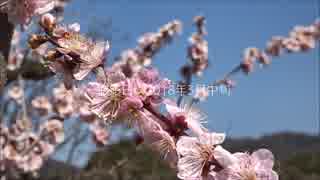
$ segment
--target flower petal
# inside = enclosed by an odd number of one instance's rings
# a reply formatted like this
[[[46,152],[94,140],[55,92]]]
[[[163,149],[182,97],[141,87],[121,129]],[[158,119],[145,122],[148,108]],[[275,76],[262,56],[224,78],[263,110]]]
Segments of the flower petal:
[[[224,168],[229,167],[236,163],[237,161],[237,160],[230,152],[226,150],[221,146],[217,146],[214,150],[214,157]]]

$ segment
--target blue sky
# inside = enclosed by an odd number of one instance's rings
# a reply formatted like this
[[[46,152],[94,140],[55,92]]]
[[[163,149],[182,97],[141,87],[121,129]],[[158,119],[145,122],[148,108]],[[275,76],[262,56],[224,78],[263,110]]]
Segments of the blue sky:
[[[99,33],[108,37],[112,36],[111,42],[112,46],[111,57],[118,55],[122,50],[134,47],[136,43],[136,39],[142,34],[149,31],[155,31],[162,25],[173,19],[180,19],[184,24],[183,34],[176,39],[173,43],[156,56],[154,63],[161,71],[163,76],[173,80],[179,80],[178,69],[187,61],[186,54],[187,39],[194,30],[192,26],[192,17],[199,14],[207,16],[207,23],[210,60],[210,66],[202,79],[195,79],[199,83],[209,83],[220,77],[241,61],[241,54],[244,48],[252,45],[263,49],[267,41],[274,35],[287,35],[288,31],[295,25],[306,25],[312,23],[317,17],[318,11],[316,7],[317,0],[294,0],[246,1],[183,0],[170,1],[122,0],[118,1],[104,0],[76,0],[67,7],[66,22],[80,22],[84,32],[97,27]],[[200,106],[207,113],[209,122],[208,126],[211,130],[220,131],[227,131],[230,136],[256,136],[285,130],[316,133],[318,129],[319,111],[319,56],[316,49],[306,54],[285,55],[274,60],[271,66],[265,69],[258,69],[249,77],[241,76],[237,79],[237,85],[231,96],[214,96]],[[107,29],[103,24],[111,23],[113,28]]]

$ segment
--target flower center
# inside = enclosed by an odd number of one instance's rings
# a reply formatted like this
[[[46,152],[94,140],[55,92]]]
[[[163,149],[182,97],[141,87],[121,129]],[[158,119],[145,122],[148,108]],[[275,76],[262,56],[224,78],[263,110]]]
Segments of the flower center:
[[[240,176],[241,176],[241,180],[257,180],[257,177],[255,172],[251,169],[245,169],[241,171]]]

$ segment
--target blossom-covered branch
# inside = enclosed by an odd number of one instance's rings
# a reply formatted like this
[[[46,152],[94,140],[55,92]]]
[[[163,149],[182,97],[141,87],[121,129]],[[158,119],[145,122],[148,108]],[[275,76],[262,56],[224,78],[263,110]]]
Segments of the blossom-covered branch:
[[[271,41],[268,42],[264,51],[254,47],[250,47],[244,50],[243,57],[243,61],[229,72],[224,75],[222,79],[214,81],[213,86],[225,85],[228,89],[234,87],[235,83],[232,79],[232,76],[241,71],[247,75],[254,71],[255,64],[259,63],[258,64],[263,67],[269,65],[271,62],[272,57],[276,58],[286,53],[293,53],[306,52],[316,47],[316,42],[320,40],[320,20],[316,20],[314,23],[308,26],[298,26],[294,27],[292,31],[290,32],[288,37],[276,36],[272,37]]]
[[[145,34],[139,39],[137,48],[124,51],[116,62],[109,67],[105,65],[106,57],[111,47],[107,40],[96,41],[80,33],[80,25],[76,23],[69,25],[62,24],[58,18],[51,14],[44,14],[40,19],[41,31],[31,34],[28,42],[31,49],[38,52],[52,72],[63,74],[63,85],[53,88],[52,97],[48,95],[35,97],[32,101],[32,112],[42,117],[48,117],[37,131],[26,115],[22,120],[18,120],[10,127],[0,124],[0,166],[23,172],[35,172],[40,168],[43,162],[53,151],[56,146],[64,140],[63,126],[64,120],[74,116],[83,120],[92,132],[94,141],[101,146],[108,145],[109,128],[116,123],[123,123],[135,130],[138,135],[139,143],[144,143],[159,153],[161,157],[177,170],[177,175],[180,179],[189,180],[278,180],[278,174],[273,170],[274,156],[268,149],[261,149],[252,153],[230,152],[223,147],[225,133],[210,132],[204,125],[207,119],[206,115],[194,105],[195,100],[204,100],[207,95],[205,91],[198,91],[195,97],[191,100],[179,98],[178,103],[172,98],[165,95],[173,85],[170,80],[161,76],[161,72],[151,65],[152,58],[181,31],[181,23],[177,20],[170,22],[162,27],[158,32]],[[214,81],[214,86],[223,85],[229,88],[233,87],[232,75],[240,71],[248,74],[253,71],[254,64],[257,62],[263,65],[270,65],[270,56],[278,56],[283,52],[303,52],[314,47],[320,36],[320,24],[318,20],[314,25],[303,27],[296,27],[290,34],[288,38],[280,37],[273,38],[264,51],[254,48],[249,48],[245,50],[243,62],[224,76],[222,80]],[[198,16],[193,19],[198,31],[191,36],[188,51],[190,63],[182,68],[183,84],[191,84],[192,75],[201,75],[208,65],[208,42],[203,38],[207,33],[205,29],[205,17]],[[54,8],[51,0],[24,0],[25,4],[14,7],[14,1],[9,2],[9,18],[24,27],[30,23],[32,17],[48,11]],[[21,108],[21,97],[24,93],[22,87],[15,86],[7,93]],[[96,72],[96,77],[87,82],[83,81],[91,71]],[[80,81],[84,84],[75,86],[75,81]]]

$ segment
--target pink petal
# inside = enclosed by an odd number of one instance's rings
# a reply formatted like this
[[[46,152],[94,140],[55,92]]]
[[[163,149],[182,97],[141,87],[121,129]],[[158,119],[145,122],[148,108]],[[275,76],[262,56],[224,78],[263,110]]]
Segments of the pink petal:
[[[214,157],[224,168],[229,167],[236,163],[237,161],[237,160],[231,153],[226,150],[221,146],[217,146],[214,150]]]
[[[273,168],[274,164],[274,158],[273,153],[266,149],[260,149],[256,151],[252,154],[252,158],[254,158],[257,162],[258,160],[259,166],[259,167],[264,168],[267,170],[271,170]]]

